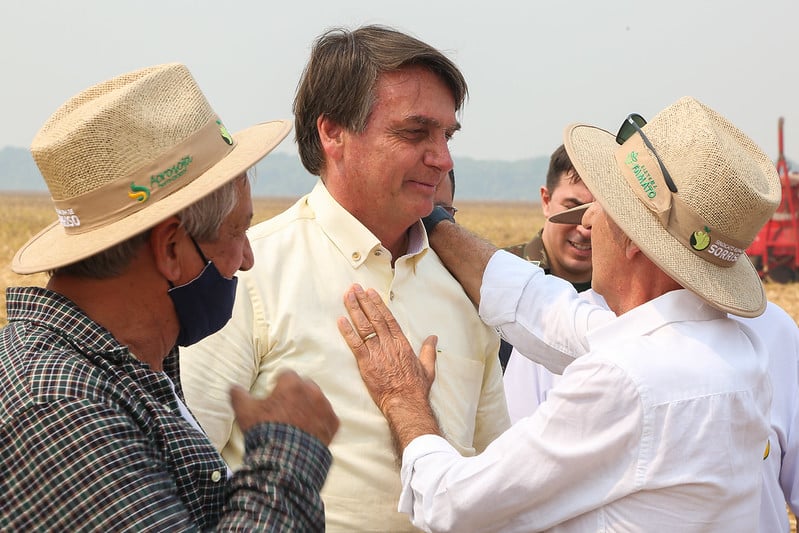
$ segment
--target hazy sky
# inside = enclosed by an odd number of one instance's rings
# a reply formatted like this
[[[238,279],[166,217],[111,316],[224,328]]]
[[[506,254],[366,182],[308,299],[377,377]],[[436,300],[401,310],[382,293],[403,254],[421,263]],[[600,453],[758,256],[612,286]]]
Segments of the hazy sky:
[[[576,121],[594,124],[614,132],[627,114],[637,112],[649,117],[684,95],[692,95],[731,119],[772,157],[777,157],[777,117],[785,116],[786,152],[799,159],[799,0],[673,0],[653,2],[620,0],[536,1],[409,0],[390,2],[375,0],[213,1],[165,0],[2,0],[0,7],[0,99],[5,126],[0,131],[0,144],[27,147],[40,126],[63,101],[85,88],[118,74],[157,63],[180,61],[190,68],[212,105],[232,132],[264,120],[290,117],[294,90],[314,38],[329,27],[380,23],[397,27],[443,50],[463,69],[471,94],[461,118],[463,127],[451,144],[454,156],[512,160],[547,155],[560,143],[564,125]],[[291,137],[278,150],[297,152]]]

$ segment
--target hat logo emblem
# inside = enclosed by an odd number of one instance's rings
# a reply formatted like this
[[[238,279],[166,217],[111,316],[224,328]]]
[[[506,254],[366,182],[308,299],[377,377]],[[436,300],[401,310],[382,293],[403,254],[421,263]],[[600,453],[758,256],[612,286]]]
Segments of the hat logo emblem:
[[[130,198],[139,202],[144,202],[148,200],[150,196],[150,191],[147,187],[139,186],[132,182],[130,185],[131,191],[127,194]]]
[[[710,229],[705,226],[704,230],[698,230],[693,232],[690,238],[690,244],[695,250],[700,251],[705,250],[709,246],[710,242],[710,235],[709,237]]]
[[[644,164],[638,164],[638,153],[632,150],[625,159],[625,163],[632,171],[647,197],[651,199],[655,198],[657,195],[657,185]]]
[[[225,142],[229,145],[233,145],[233,139],[227,129],[224,125],[220,120],[216,120],[216,122],[219,126],[221,135]]]

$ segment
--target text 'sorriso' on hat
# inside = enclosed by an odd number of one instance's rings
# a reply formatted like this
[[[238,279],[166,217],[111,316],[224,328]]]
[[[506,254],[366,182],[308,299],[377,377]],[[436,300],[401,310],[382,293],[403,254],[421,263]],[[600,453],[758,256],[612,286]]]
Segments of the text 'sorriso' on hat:
[[[47,271],[85,259],[152,227],[209,194],[253,166],[282,141],[290,131],[291,122],[283,120],[261,123],[231,135],[211,107],[187,68],[177,63],[155,66],[124,74],[84,90],[66,102],[50,117],[31,142],[31,153],[48,186],[58,220],[28,241],[16,254],[11,268],[20,275]]]
[[[599,204],[650,260],[685,288],[690,289],[716,308],[744,317],[758,316],[765,309],[766,299],[761,280],[745,252],[762,226],[773,214],[781,199],[781,185],[775,166],[767,155],[749,138],[723,116],[691,97],[685,97],[660,112],[647,123],[637,115],[630,115],[625,124],[631,126],[629,136],[620,137],[592,126],[579,124],[567,127],[564,134],[565,147],[578,173]]]

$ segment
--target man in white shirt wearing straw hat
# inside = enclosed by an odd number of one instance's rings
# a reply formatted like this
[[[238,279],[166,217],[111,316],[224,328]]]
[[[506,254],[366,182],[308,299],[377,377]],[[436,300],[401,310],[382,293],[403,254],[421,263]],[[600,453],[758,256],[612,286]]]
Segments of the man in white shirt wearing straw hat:
[[[14,256],[12,267],[17,273],[51,272],[47,287],[17,287],[7,289],[8,325],[0,331],[0,411],[0,531],[242,530],[299,531],[322,530],[324,513],[319,494],[332,458],[327,448],[338,427],[337,417],[319,387],[293,373],[282,374],[272,395],[259,400],[240,388],[231,392],[232,403],[248,439],[245,466],[232,477],[219,454],[185,406],[178,371],[178,345],[187,346],[220,329],[230,317],[237,280],[234,273],[254,265],[246,232],[253,214],[247,172],[290,132],[290,122],[265,121],[231,136],[185,66],[173,62],[127,73],[84,90],[59,107],[36,135],[30,148],[52,196],[58,220],[27,242]]]
[[[757,531],[763,533],[790,532],[789,516],[785,504],[795,515],[799,508],[799,431],[794,430],[799,426],[799,330],[793,318],[784,310],[770,300],[763,314],[755,318],[731,317],[741,320],[761,338],[768,348],[768,372],[772,387],[772,401],[770,413],[770,427],[768,439],[769,452],[763,463],[763,483]],[[546,400],[548,393],[561,377],[515,351],[510,359],[508,369],[512,368],[516,374],[512,380],[505,379],[504,383],[510,416],[513,424],[531,415]],[[604,300],[591,290],[580,293],[582,297],[604,306]]]
[[[763,483],[757,532],[765,533],[790,532],[790,524],[786,505],[795,516],[799,510],[799,463],[799,404],[799,329],[794,319],[778,305],[769,301],[762,315],[752,318],[730,315],[735,319],[740,320],[760,337],[768,348],[768,373],[772,386],[772,402],[770,411],[769,452],[763,463]],[[513,424],[529,416],[539,407],[561,376],[515,351],[511,355],[503,380],[510,417]],[[581,223],[583,211],[574,210],[569,213],[556,214],[548,218],[548,223],[572,225]],[[605,307],[604,299],[591,290],[587,290],[580,296]]]
[[[762,282],[743,251],[778,205],[781,187],[774,165],[761,149],[725,118],[689,96],[659,112],[648,124],[638,115],[630,115],[616,135],[588,125],[571,125],[563,135],[568,155],[596,200],[585,209],[581,223],[592,230],[593,286],[616,315],[579,297],[570,285],[450,224],[446,212],[434,211],[428,219],[432,245],[478,306],[482,320],[498,328],[519,351],[563,375],[536,412],[513,426],[476,457],[462,457],[446,443],[428,406],[427,393],[435,375],[435,336],[424,341],[418,360],[376,292],[355,286],[344,296],[350,319],[340,317],[339,327],[353,351],[371,395],[389,421],[403,457],[401,508],[418,527],[434,531],[756,531],[763,459],[768,453],[770,386],[766,371],[767,349],[758,336],[726,313],[754,317],[767,307]],[[372,330],[377,336],[362,340]]]

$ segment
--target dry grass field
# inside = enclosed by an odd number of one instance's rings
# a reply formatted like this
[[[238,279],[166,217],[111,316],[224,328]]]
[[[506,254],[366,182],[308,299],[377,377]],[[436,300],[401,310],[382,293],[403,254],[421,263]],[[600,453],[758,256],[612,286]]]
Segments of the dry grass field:
[[[43,194],[14,194],[5,196],[3,209],[0,213],[0,283],[3,289],[0,293],[0,327],[6,323],[5,297],[5,287],[12,285],[46,285],[47,277],[43,274],[21,276],[12,272],[10,266],[14,253],[33,235],[55,220],[55,214],[48,196]],[[460,222],[487,239],[501,246],[523,242],[538,229],[543,219],[539,206],[531,203],[460,203],[458,217]],[[267,198],[258,198],[254,200],[255,222],[264,220],[282,211],[294,203],[295,199]]]
[[[53,208],[47,195],[26,194],[4,196],[4,208],[0,213],[0,283],[3,289],[10,285],[45,285],[46,275],[18,276],[10,270],[11,260],[16,250],[33,235],[55,219]],[[531,203],[481,202],[458,202],[459,211],[457,216],[459,223],[499,246],[506,246],[526,241],[541,226],[543,219],[539,205]],[[768,297],[786,310],[795,320],[799,321],[799,283],[783,285],[766,283],[765,287]],[[280,212],[293,203],[294,199],[261,199],[254,200],[255,216],[254,222],[259,222]],[[0,327],[6,323],[5,290],[0,293]],[[792,523],[792,532],[797,530]]]
[[[33,235],[55,219],[54,212],[48,197],[43,194],[11,194],[4,197],[4,207],[0,213],[0,283],[3,289],[10,285],[42,285],[46,283],[46,275],[18,276],[10,270],[11,260],[16,250]],[[539,205],[531,203],[485,202],[465,202],[457,202],[459,210],[457,217],[460,223],[498,246],[506,246],[526,241],[540,226],[543,220]],[[782,285],[766,283],[766,291],[770,299],[779,304],[799,322],[799,284]],[[254,201],[255,213],[255,223],[277,214],[293,203],[295,199],[259,198]],[[0,327],[6,322],[4,289],[0,294]]]

